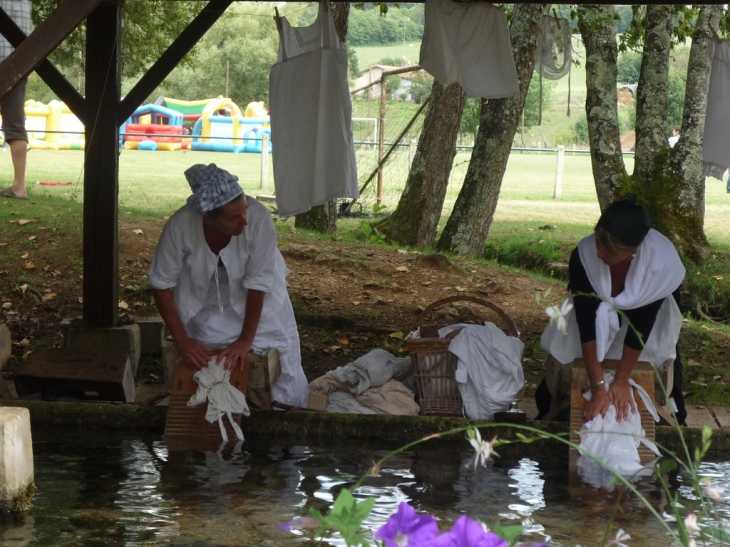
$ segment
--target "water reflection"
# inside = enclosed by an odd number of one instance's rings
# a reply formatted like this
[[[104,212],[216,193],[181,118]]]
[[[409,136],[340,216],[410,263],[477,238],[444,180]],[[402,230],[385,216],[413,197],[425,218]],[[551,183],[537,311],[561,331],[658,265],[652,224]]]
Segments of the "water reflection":
[[[312,507],[327,513],[341,489],[352,486],[378,460],[398,446],[390,443],[308,441],[283,443],[279,440],[247,439],[245,443],[205,449],[170,449],[158,435],[74,432],[34,430],[35,477],[39,488],[34,509],[22,519],[0,515],[0,544],[16,547],[139,546],[214,546],[235,545],[268,546],[309,545],[309,536],[283,533],[276,525],[308,514]],[[369,477],[355,495],[376,497],[376,505],[365,526],[374,531],[406,500],[418,510],[433,514],[445,529],[463,513],[488,523],[521,524],[526,530],[525,540],[546,541],[556,546],[596,545],[602,542],[610,521],[630,532],[632,547],[670,545],[667,533],[635,495],[617,489],[612,493],[582,485],[576,477],[567,473],[567,459],[500,458],[486,468],[473,468],[469,446],[456,440],[402,452],[384,464],[378,477]],[[701,475],[711,477],[717,487],[730,491],[730,463],[710,462],[703,464]],[[651,479],[637,485],[659,513],[672,520],[665,496]],[[670,480],[686,508],[696,507],[699,500],[680,474]],[[716,508],[726,523],[730,523],[730,505],[721,502]],[[328,545],[344,545],[337,537],[327,540]]]

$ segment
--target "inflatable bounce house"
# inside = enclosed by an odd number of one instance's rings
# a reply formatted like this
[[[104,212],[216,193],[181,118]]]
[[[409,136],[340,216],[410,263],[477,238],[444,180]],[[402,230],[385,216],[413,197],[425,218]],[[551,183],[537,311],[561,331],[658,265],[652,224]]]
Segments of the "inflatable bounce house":
[[[26,128],[28,132],[29,146],[35,149],[47,149],[56,150],[60,149],[83,150],[85,146],[84,131],[84,126],[65,104],[56,100],[51,101],[48,105],[32,100],[25,101]]]
[[[183,146],[183,116],[174,110],[154,104],[139,106],[130,118],[122,128],[125,149],[154,150],[164,150],[171,151],[180,150]]]
[[[193,141],[191,145],[192,150],[206,151],[262,153],[262,138],[263,134],[271,135],[269,118],[268,113],[261,103],[254,102],[249,104],[243,116],[240,109],[230,98],[219,97],[210,101],[204,108],[200,118],[196,121],[193,131]],[[271,152],[271,140],[269,140],[268,152]]]

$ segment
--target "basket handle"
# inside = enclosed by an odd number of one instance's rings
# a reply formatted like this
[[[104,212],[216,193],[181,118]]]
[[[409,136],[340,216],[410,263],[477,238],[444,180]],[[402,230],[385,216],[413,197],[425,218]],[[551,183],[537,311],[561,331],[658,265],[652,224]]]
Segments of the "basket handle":
[[[417,318],[411,330],[415,330],[421,327],[422,323],[431,312],[449,303],[459,301],[467,301],[481,305],[494,311],[507,323],[508,327],[506,334],[509,336],[518,337],[518,331],[514,321],[504,310],[492,303],[476,297],[466,295],[462,296],[453,296],[444,298],[436,301],[429,305]]]

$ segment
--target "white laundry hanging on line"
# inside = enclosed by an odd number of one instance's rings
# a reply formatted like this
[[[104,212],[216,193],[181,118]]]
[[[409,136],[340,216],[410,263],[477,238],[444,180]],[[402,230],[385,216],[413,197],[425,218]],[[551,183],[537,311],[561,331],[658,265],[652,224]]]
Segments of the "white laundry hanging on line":
[[[710,81],[707,102],[703,143],[703,177],[710,176],[722,180],[723,175],[730,165],[730,108],[728,108],[728,98],[730,94],[730,42],[724,40],[719,44],[713,42],[710,46],[714,48]]]
[[[583,480],[596,487],[610,488],[610,481],[615,472],[627,479],[635,481],[652,473],[652,465],[642,465],[638,451],[639,444],[643,444],[659,457],[661,454],[655,444],[646,438],[642,426],[639,411],[630,413],[628,419],[618,422],[616,408],[612,403],[603,418],[600,414],[582,426],[580,434],[581,438],[580,449],[601,461],[597,461],[582,452],[577,462],[578,472]],[[635,405],[634,390],[638,393],[645,406],[656,422],[660,421],[659,417],[649,396],[643,388],[629,378],[631,398]],[[615,371],[603,373],[606,392],[614,379]],[[592,394],[589,390],[583,397],[589,401]],[[614,471],[609,470],[606,466],[610,466]]]
[[[213,357],[209,362],[207,367],[202,368],[194,374],[193,378],[199,385],[198,389],[188,402],[187,406],[197,406],[208,402],[205,418],[210,423],[218,422],[223,442],[228,442],[228,437],[223,422],[223,416],[227,415],[232,427],[240,441],[245,440],[240,427],[233,421],[232,414],[242,414],[249,417],[250,411],[243,393],[230,384],[230,370],[226,370],[224,366],[225,358],[220,362],[216,362],[217,357]]]
[[[424,33],[420,53],[420,65],[444,87],[456,82],[461,85],[467,96],[477,98],[499,98],[513,96],[519,92],[519,82],[513,56],[506,16],[502,10],[488,3],[459,3],[448,0],[426,0]]]
[[[356,162],[351,125],[352,109],[347,77],[348,63],[346,50],[342,47],[335,31],[329,1],[321,0],[319,6],[319,14],[314,24],[308,27],[292,27],[286,18],[281,18],[279,27],[280,40],[278,60],[270,71],[270,112],[272,132],[273,165],[278,213],[282,217],[308,211],[312,207],[337,198],[359,198]]]
[[[566,19],[548,16],[544,16],[541,24],[540,35],[536,55],[534,71],[549,80],[559,80],[570,72],[572,59],[572,50],[570,22]]]

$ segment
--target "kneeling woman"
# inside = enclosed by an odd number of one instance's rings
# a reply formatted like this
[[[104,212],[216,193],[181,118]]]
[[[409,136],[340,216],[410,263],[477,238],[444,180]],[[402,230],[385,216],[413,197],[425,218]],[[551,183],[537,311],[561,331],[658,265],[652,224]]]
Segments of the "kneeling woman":
[[[619,421],[626,418],[635,408],[630,395],[629,377],[638,361],[649,361],[660,367],[669,359],[674,359],[674,385],[670,395],[674,401],[678,423],[684,424],[686,413],[682,392],[682,366],[677,346],[682,317],[679,308],[679,288],[686,272],[674,245],[664,236],[652,228],[649,215],[631,193],[624,198],[609,205],[599,219],[593,234],[582,239],[570,258],[568,288],[575,307],[566,314],[567,336],[553,322],[543,331],[541,347],[564,366],[582,356],[593,395],[585,408],[585,420],[605,414],[611,404],[615,405]],[[544,380],[535,394],[541,418],[549,411],[552,397]],[[607,392],[603,383],[603,359],[620,360],[614,379]],[[629,321],[624,321],[615,308],[620,309]]]

